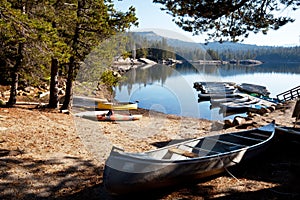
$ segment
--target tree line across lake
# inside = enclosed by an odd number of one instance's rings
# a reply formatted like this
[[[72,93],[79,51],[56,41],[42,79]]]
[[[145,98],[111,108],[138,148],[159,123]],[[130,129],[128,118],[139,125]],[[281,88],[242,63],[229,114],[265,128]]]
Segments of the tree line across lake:
[[[175,39],[166,38],[158,35],[153,32],[135,32],[128,35],[135,41],[137,52],[137,57],[147,57],[156,60],[162,60],[170,58],[174,59],[191,61],[202,60],[221,60],[225,61],[234,60],[242,60],[251,59],[260,60],[264,62],[300,62],[300,46],[289,47],[271,46],[262,46],[242,44],[241,43],[225,42],[221,43],[217,42],[213,42],[206,44],[195,43],[182,41]]]

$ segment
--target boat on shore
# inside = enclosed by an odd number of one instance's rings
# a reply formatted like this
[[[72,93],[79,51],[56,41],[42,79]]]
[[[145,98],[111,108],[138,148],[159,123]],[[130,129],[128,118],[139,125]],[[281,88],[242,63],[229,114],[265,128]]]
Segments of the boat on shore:
[[[269,111],[267,109],[267,106],[260,104],[251,104],[247,105],[231,105],[223,107],[220,108],[219,113],[239,113],[250,112],[254,113],[263,114]]]
[[[95,121],[129,121],[138,120],[142,118],[142,115],[121,114],[116,114],[109,110],[102,110],[100,111],[89,111],[81,112],[74,114],[74,116]]]
[[[249,100],[239,102],[239,101],[230,102],[222,103],[219,105],[221,109],[233,112],[236,111],[241,111],[239,110],[248,111],[250,107],[251,108],[255,107],[254,105],[258,104],[260,101],[260,100],[256,98],[257,99],[251,99],[253,100],[247,99]]]
[[[89,111],[79,112],[74,114],[75,117],[78,117],[91,120],[96,121],[98,121],[97,116],[100,115],[105,115],[110,111],[108,110],[104,110],[100,111]]]
[[[208,93],[210,94],[199,93],[198,96],[198,101],[210,101],[212,99],[217,99],[232,98],[239,98],[240,96],[238,94],[234,93]]]
[[[237,98],[229,98],[215,99],[211,99],[210,102],[213,106],[217,106],[223,103],[228,103],[232,102],[236,103],[240,103],[244,102],[249,101],[249,97],[239,97]]]
[[[118,148],[113,148],[105,164],[103,179],[105,188],[109,193],[117,195],[129,194],[151,190],[159,189],[184,183],[194,181],[197,179],[208,177],[223,172],[228,167],[236,165],[258,155],[267,149],[272,142],[274,135],[275,129],[274,122],[267,125],[255,129],[203,137],[192,139],[142,153],[128,153]]]
[[[231,88],[236,85],[234,84],[236,83],[230,82],[203,82],[199,81],[201,82],[194,82],[194,86],[193,86],[197,91],[201,91],[206,89],[204,88]]]
[[[142,117],[142,115],[131,115],[117,114],[114,114],[110,115],[97,115],[97,120],[100,121],[129,121],[140,120]]]
[[[216,93],[225,93],[227,94],[234,93],[238,90],[234,88],[232,88],[234,89],[230,88],[231,89],[223,88],[207,88],[201,91],[201,92],[205,94]]]
[[[293,127],[283,126],[277,126],[275,127],[276,133],[277,133],[282,136],[287,137],[291,137],[300,139],[300,128]]]
[[[265,86],[258,85],[246,83],[243,83],[235,86],[242,92],[244,92],[250,94],[255,94],[265,96],[269,96],[270,94],[270,93]]]
[[[98,102],[97,105],[97,109],[104,110],[127,110],[136,109],[138,108],[138,104],[137,103],[125,102],[116,103],[104,102]]]

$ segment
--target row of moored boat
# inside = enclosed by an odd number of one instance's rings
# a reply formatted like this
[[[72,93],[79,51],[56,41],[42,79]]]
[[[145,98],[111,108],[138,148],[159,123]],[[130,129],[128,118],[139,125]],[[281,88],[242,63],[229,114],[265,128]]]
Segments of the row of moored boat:
[[[278,101],[277,99],[267,97],[270,93],[265,86],[256,85],[252,84],[244,83],[239,85],[235,83],[231,82],[194,82],[194,88],[199,92],[198,96],[199,100],[197,101],[211,101],[211,108],[220,107],[220,113],[235,113],[248,112],[263,113],[274,110]]]

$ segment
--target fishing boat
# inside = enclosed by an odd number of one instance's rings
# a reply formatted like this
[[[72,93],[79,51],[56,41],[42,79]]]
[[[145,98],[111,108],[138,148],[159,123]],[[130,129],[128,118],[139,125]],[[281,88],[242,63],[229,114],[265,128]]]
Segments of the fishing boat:
[[[103,181],[106,189],[109,193],[118,195],[146,191],[176,185],[217,174],[223,172],[228,167],[236,165],[261,153],[271,144],[275,131],[274,122],[256,129],[224,134],[214,135],[192,139],[142,153],[128,153],[119,148],[113,148],[105,164]]]
[[[136,103],[132,103],[128,102],[127,104],[127,102],[119,103],[101,102],[98,102],[97,107],[98,109],[103,110],[125,110],[136,109],[138,108],[138,104]]]

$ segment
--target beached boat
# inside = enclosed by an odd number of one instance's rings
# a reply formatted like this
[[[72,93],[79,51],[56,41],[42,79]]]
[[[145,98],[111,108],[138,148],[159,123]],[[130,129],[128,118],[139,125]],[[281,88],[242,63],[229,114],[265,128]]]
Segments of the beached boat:
[[[77,117],[88,119],[98,121],[97,116],[100,115],[105,115],[110,111],[108,110],[104,110],[100,111],[88,111],[75,113],[74,116]]]
[[[234,84],[236,83],[230,82],[194,82],[194,87],[197,91],[201,91],[205,89],[206,88],[229,88],[236,85]]]
[[[256,99],[255,99],[248,102],[236,103],[228,102],[230,103],[224,103],[220,104],[220,112],[224,112],[224,111],[232,113],[236,113],[247,112],[261,113],[265,113],[266,112],[268,107],[260,103],[260,101]]]
[[[300,128],[291,127],[285,126],[277,126],[275,127],[276,133],[277,133],[283,136],[292,137],[298,137],[299,140],[300,138]]]
[[[223,172],[228,167],[236,165],[241,162],[249,159],[261,153],[270,145],[274,135],[274,122],[267,125],[256,129],[230,133],[197,138],[181,142],[154,150],[142,153],[127,153],[118,148],[113,148],[105,164],[104,175],[103,179],[106,190],[113,194],[122,194],[140,192],[145,190],[160,189],[164,187],[176,185],[217,174]]]
[[[227,94],[234,93],[238,90],[234,88],[232,88],[234,89],[230,88],[231,89],[223,88],[206,88],[200,92],[207,94],[212,93],[225,93]]]
[[[98,102],[97,107],[98,109],[105,110],[125,110],[136,109],[138,108],[138,104],[136,103],[114,103],[102,102]]]
[[[212,99],[216,99],[231,98],[239,98],[240,96],[238,94],[234,93],[226,94],[228,93],[208,93],[210,94],[199,93],[198,95],[199,101],[208,101]]]
[[[239,97],[235,98],[230,98],[214,99],[210,99],[210,101],[213,106],[217,106],[221,104],[221,103],[225,103],[232,102],[239,103],[249,101],[249,97]]]
[[[142,115],[131,115],[117,114],[114,114],[110,115],[97,115],[97,120],[100,121],[129,121],[138,120],[142,118]]]
[[[266,96],[270,95],[270,93],[265,86],[258,85],[246,83],[243,83],[235,86],[242,92],[248,93],[251,94],[255,94],[259,95]]]
[[[234,109],[232,110],[237,109],[249,106],[250,105],[256,104],[260,102],[261,101],[257,98],[253,99],[247,99],[249,100],[239,102],[239,101],[228,102],[222,103],[221,102],[220,107],[228,109],[228,110],[232,109]]]
[[[142,118],[142,115],[138,115],[122,114],[116,114],[108,110],[104,110],[102,111],[90,111],[82,112],[74,114],[74,116],[92,120],[97,121],[125,121],[138,120]]]

